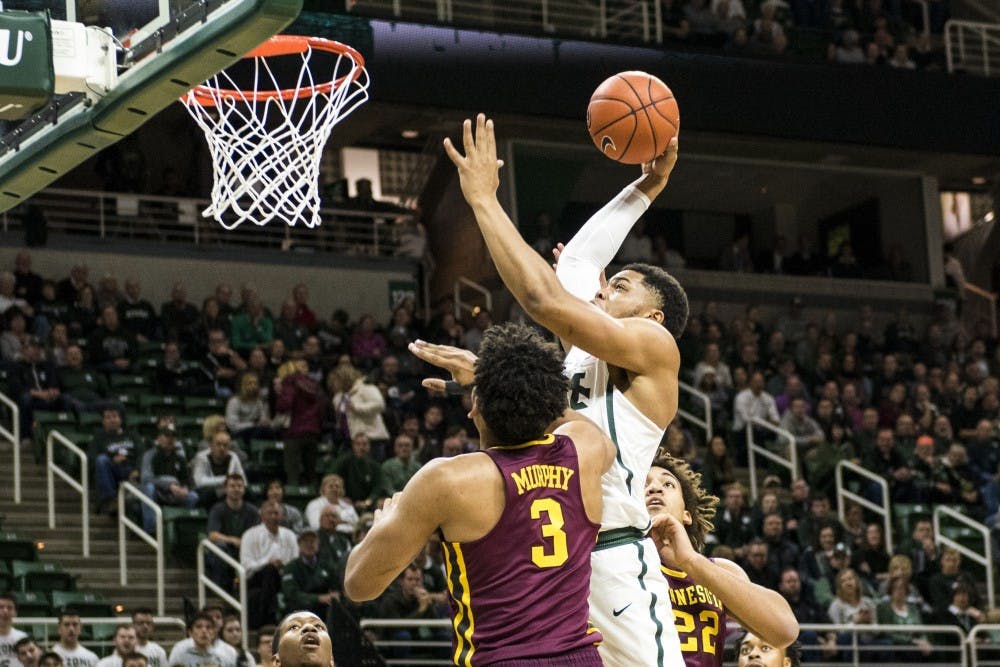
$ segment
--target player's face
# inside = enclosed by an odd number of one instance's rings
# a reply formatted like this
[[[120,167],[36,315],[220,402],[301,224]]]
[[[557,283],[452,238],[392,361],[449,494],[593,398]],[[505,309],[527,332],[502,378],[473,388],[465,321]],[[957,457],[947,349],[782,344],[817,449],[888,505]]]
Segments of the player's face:
[[[738,661],[738,667],[789,667],[791,661],[784,656],[784,651],[765,642],[749,632],[739,646]]]
[[[645,490],[645,500],[647,508],[652,517],[664,513],[671,515],[686,525],[691,523],[692,519],[690,514],[685,508],[683,495],[680,483],[673,474],[666,469],[653,466],[647,476]]]
[[[287,618],[279,629],[280,637],[277,655],[273,658],[275,667],[280,667],[283,663],[287,667],[331,667],[333,663],[331,640],[325,624],[316,615],[309,612],[298,612]]]
[[[628,270],[620,272],[611,277],[606,286],[599,291],[592,302],[610,315],[616,318],[639,317],[646,317],[656,309],[651,304],[651,296],[649,291],[643,283],[643,276],[635,271]]]

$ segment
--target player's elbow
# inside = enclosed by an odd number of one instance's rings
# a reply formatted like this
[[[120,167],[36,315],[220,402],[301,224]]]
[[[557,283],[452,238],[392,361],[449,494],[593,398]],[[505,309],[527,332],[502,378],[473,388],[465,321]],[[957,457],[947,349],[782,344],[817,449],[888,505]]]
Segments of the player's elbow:
[[[353,602],[363,602],[372,600],[378,596],[378,592],[375,591],[373,586],[370,586],[367,581],[356,573],[352,573],[349,571],[345,574],[344,585],[344,592]]]
[[[774,615],[775,622],[771,632],[773,636],[767,640],[775,646],[787,647],[797,640],[799,633],[799,625],[792,611],[785,601],[781,600],[784,604],[778,609],[778,613]]]
[[[369,576],[364,570],[358,559],[349,557],[345,570],[343,592],[352,600],[356,602],[363,602],[375,599],[381,594],[373,577]]]

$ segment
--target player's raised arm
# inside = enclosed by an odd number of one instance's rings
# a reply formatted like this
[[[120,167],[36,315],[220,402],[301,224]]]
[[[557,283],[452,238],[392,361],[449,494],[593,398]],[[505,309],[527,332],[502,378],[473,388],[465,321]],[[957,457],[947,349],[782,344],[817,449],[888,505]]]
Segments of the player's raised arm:
[[[499,184],[499,170],[493,124],[480,113],[474,126],[468,119],[463,126],[464,156],[457,150],[449,139],[445,139],[446,152],[458,169],[463,194],[471,207],[503,282],[530,316],[564,340],[617,367],[637,373],[651,372],[657,369],[671,369],[675,375],[679,364],[679,356],[673,337],[661,324],[665,316],[661,309],[638,309],[626,319],[613,317],[595,305],[574,297],[564,289],[550,267],[523,239],[497,200],[496,191]],[[609,284],[609,289],[625,292],[636,288],[641,279],[633,275]]]
[[[613,260],[632,227],[666,186],[677,159],[678,144],[676,138],[669,143],[667,152],[652,161],[642,165],[642,176],[627,186],[616,196],[590,217],[566,245],[558,248],[559,254],[556,272],[562,286],[573,295],[584,300],[589,300],[604,284],[600,279],[601,273]]]

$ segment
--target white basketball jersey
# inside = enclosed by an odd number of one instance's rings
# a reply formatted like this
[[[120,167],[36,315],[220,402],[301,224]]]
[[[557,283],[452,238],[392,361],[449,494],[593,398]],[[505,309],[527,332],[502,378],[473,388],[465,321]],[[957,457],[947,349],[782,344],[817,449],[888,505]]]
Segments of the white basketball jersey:
[[[632,527],[644,532],[651,526],[644,499],[646,477],[660,445],[664,431],[635,407],[611,382],[607,363],[574,346],[564,360],[564,371],[570,382],[570,407],[591,419],[614,441],[617,451],[615,463],[602,477],[603,512],[601,530]]]

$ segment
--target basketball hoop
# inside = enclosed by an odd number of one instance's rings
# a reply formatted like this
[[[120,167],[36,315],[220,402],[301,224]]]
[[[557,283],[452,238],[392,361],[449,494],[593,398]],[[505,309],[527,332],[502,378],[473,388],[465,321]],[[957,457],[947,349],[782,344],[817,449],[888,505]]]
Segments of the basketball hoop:
[[[368,99],[369,82],[362,55],[347,45],[317,37],[276,35],[244,57],[253,86],[248,89],[237,84],[232,71],[222,71],[180,99],[205,133],[213,166],[212,204],[202,212],[205,217],[212,217],[228,230],[248,221],[261,226],[278,217],[291,227],[300,222],[311,228],[319,225],[319,171],[323,148],[334,126]],[[293,87],[283,87],[275,70],[300,61]],[[334,55],[332,71],[326,77],[326,63],[309,63],[314,51]],[[324,77],[312,70],[323,68]]]

